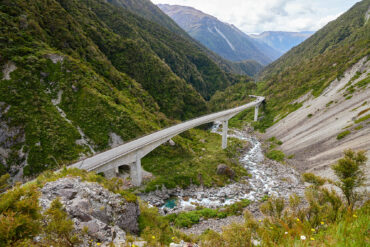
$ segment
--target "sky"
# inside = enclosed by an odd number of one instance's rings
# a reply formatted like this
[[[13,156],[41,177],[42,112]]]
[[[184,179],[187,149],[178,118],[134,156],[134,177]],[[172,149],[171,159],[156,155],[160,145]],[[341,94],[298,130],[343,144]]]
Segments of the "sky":
[[[234,25],[246,33],[259,33],[265,31],[316,31],[329,22],[333,20],[346,11],[360,0],[151,0],[154,4],[162,3],[173,4],[193,7],[216,17],[220,20]]]

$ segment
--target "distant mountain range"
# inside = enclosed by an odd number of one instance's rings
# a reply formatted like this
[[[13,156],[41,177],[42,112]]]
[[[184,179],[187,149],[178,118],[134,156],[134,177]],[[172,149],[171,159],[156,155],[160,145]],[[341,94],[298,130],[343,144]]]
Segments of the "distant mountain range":
[[[260,41],[266,44],[283,54],[289,51],[293,47],[298,45],[305,40],[311,36],[314,32],[312,31],[295,32],[273,31],[267,31],[257,35],[249,35],[253,38],[258,41]]]
[[[159,4],[158,7],[175,21],[182,28],[195,39],[211,50],[223,57],[232,61],[255,60],[264,65],[271,63],[293,47],[300,43],[310,36],[314,32],[304,32],[300,33],[288,32],[265,32],[258,35],[253,35],[249,36],[231,24],[225,23],[210,15],[204,13],[194,8],[184,6],[163,4]]]

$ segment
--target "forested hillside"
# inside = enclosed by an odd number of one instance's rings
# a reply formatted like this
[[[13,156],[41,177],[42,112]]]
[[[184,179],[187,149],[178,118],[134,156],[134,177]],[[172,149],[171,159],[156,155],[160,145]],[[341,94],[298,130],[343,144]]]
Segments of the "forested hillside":
[[[240,78],[222,70],[217,63],[213,61],[200,45],[194,45],[193,41],[175,34],[165,27],[138,16],[124,8],[99,0],[38,0],[24,1],[2,0],[0,7],[1,36],[0,45],[0,80],[0,167],[1,173],[8,171],[14,176],[25,163],[24,175],[31,175],[50,168],[70,163],[86,155],[116,145],[173,123],[171,119],[183,120],[209,112],[206,101],[217,91],[237,82]]]

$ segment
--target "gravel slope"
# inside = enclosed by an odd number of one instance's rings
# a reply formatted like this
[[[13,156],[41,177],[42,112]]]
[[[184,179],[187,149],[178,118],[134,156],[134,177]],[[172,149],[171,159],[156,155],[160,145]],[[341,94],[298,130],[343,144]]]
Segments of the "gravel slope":
[[[364,88],[356,91],[350,99],[346,99],[343,95],[345,90],[341,90],[358,72],[362,73],[360,77],[351,83],[354,84],[368,76],[370,69],[370,61],[365,57],[346,72],[341,80],[334,80],[321,96],[313,98],[310,93],[300,98],[295,102],[303,102],[303,106],[267,130],[263,138],[269,138],[274,136],[284,142],[281,148],[287,155],[294,154],[295,158],[291,162],[301,171],[313,172],[319,175],[333,178],[333,174],[329,166],[342,156],[343,150],[350,148],[357,150],[367,150],[370,158],[370,119],[355,125],[354,120],[359,118],[358,114],[362,111],[370,108],[370,87]],[[337,140],[337,135],[345,130],[350,123],[354,125],[346,129],[351,131],[351,134],[340,140]],[[366,169],[369,179],[370,161],[367,164]],[[360,125],[364,127],[361,129],[354,129]],[[369,111],[360,117],[370,113]],[[309,113],[313,116],[308,117]]]

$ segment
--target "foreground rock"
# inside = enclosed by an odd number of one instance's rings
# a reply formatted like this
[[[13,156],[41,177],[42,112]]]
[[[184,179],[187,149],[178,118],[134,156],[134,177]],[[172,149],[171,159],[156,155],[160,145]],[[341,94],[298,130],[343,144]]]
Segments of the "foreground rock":
[[[81,232],[87,230],[88,239],[94,241],[104,244],[113,243],[117,245],[125,243],[126,236],[126,232],[133,233],[138,233],[138,216],[140,215],[138,204],[125,201],[120,195],[112,193],[96,183],[83,182],[78,178],[64,178],[56,181],[47,183],[41,190],[41,195],[39,200],[40,204],[44,210],[48,208],[53,200],[58,197],[64,205],[67,212],[73,220],[77,232]]]

